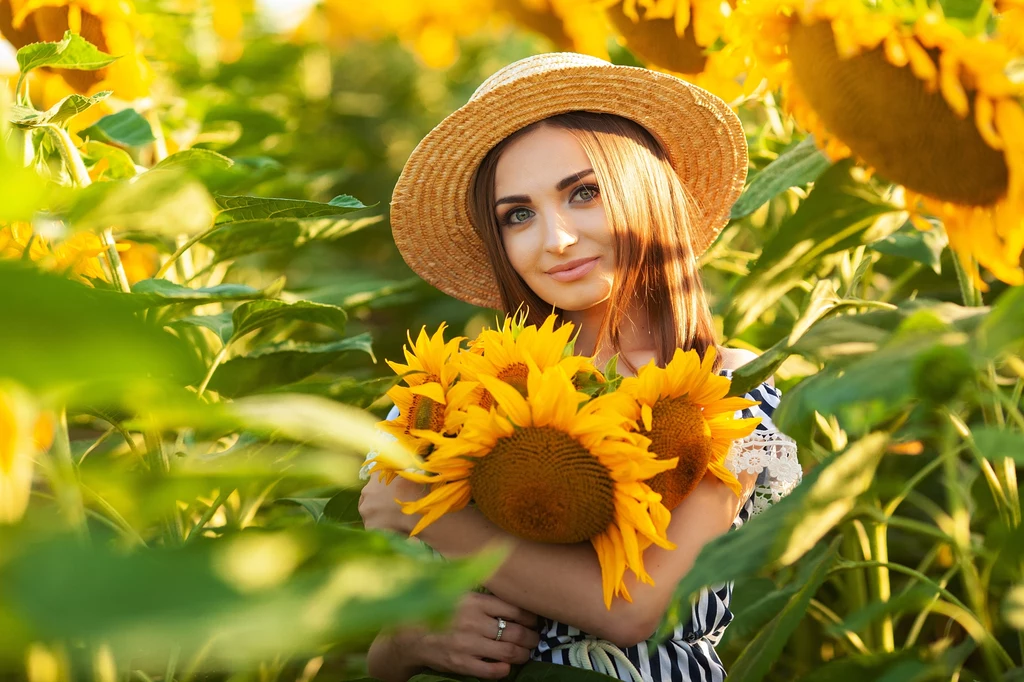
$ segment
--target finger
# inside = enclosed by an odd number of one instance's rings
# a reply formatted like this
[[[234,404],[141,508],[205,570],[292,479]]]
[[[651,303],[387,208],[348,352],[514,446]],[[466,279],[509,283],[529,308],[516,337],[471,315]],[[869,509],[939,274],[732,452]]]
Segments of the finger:
[[[491,594],[473,593],[478,595],[478,600],[483,611],[488,615],[496,619],[501,617],[508,621],[512,621],[531,628],[539,626],[539,617],[533,613],[504,601]]]
[[[537,631],[523,626],[516,623],[509,622],[504,631],[501,641],[506,641],[528,650],[536,648],[540,641],[540,637]]]
[[[511,642],[480,639],[473,643],[471,654],[480,658],[509,663],[516,663],[529,658],[530,650]]]
[[[459,656],[454,659],[454,664],[450,672],[475,677],[482,679],[500,679],[509,675],[511,671],[511,667],[509,663],[500,661],[491,662],[468,656]]]

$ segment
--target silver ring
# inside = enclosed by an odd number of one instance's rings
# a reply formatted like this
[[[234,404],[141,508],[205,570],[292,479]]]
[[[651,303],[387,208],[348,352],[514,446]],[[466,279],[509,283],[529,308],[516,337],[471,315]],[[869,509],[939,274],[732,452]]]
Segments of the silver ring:
[[[507,625],[506,621],[502,618],[498,616],[498,627],[497,634],[494,639],[496,641],[500,641],[503,635],[505,629]]]

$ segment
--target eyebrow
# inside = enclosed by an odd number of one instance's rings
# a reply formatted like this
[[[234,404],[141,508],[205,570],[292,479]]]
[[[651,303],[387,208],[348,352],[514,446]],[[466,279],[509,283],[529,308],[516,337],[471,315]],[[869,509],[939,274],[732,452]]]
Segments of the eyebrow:
[[[577,172],[559,181],[556,185],[556,190],[561,191],[565,189],[575,182],[584,178],[589,175],[595,173],[591,167]],[[529,203],[531,198],[527,195],[511,195],[498,199],[495,203],[496,207],[502,204],[511,203]]]

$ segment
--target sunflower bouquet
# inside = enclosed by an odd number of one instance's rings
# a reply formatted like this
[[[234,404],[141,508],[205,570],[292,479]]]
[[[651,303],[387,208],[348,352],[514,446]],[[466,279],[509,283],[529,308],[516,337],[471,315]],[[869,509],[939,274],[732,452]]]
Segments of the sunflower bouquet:
[[[523,316],[508,317],[500,329],[486,330],[470,343],[462,336],[445,341],[443,323],[432,336],[423,331],[405,349],[405,363],[388,362],[404,382],[387,393],[398,409],[398,417],[380,423],[380,427],[423,457],[419,470],[396,471],[378,463],[374,469],[389,483],[397,475],[432,487],[423,498],[402,505],[405,513],[422,515],[411,535],[415,535],[448,512],[457,511],[472,502],[485,517],[510,534],[530,541],[550,543],[592,542],[601,563],[604,602],[609,609],[615,595],[631,600],[623,579],[628,569],[642,582],[652,583],[641,556],[650,545],[674,549],[666,535],[672,511],[708,473],[718,477],[740,495],[740,484],[724,463],[733,440],[751,434],[760,419],[735,419],[734,412],[757,403],[743,398],[727,398],[730,380],[713,372],[714,352],[678,351],[665,368],[647,364],[634,378],[617,376],[614,361],[601,373],[588,357],[575,355],[572,323],[557,327],[553,314],[540,326],[526,324]]]

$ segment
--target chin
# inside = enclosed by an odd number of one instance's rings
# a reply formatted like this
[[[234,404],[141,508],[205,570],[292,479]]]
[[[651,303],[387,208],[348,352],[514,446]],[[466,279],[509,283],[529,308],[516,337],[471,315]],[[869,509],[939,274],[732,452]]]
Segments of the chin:
[[[541,296],[547,303],[567,312],[574,312],[585,311],[608,301],[611,291],[602,289],[602,291],[558,292],[554,292],[549,296]]]

